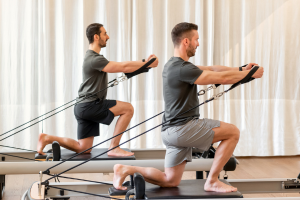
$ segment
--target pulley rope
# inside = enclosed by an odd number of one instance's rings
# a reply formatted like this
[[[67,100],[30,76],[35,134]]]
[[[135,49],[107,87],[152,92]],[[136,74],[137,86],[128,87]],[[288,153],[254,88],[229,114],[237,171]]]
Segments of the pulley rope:
[[[61,178],[69,179],[82,181],[89,182],[97,183],[101,184],[110,185],[114,185],[112,183],[108,183],[104,182],[94,181],[83,179],[75,178],[71,177],[59,176]],[[50,176],[56,176],[51,174],[50,174],[46,174]]]
[[[119,77],[120,80],[117,79],[119,78],[114,79],[107,84],[109,84],[113,82],[111,85],[99,91],[94,93],[87,96],[84,96],[83,99],[82,99],[62,110],[58,112],[57,112],[53,115],[50,116],[52,116],[72,106],[79,103],[84,100],[93,96],[109,88],[118,85],[120,81],[121,82],[128,79],[127,78],[124,74],[123,76]],[[134,72],[130,73],[127,73],[127,76],[130,76],[130,78],[141,73],[143,73],[143,70],[148,69],[147,67],[148,67],[157,59],[155,58],[151,58],[150,60],[141,67]],[[31,120],[19,126],[4,133],[0,135],[1,136],[2,136],[27,124],[35,120],[52,112],[76,100],[77,100],[77,98],[73,100],[46,113]],[[32,126],[27,126],[27,127],[17,132],[18,133],[28,128]],[[41,122],[45,119],[50,118],[48,117],[41,120],[37,122]],[[5,138],[0,140],[1,141],[9,137],[7,137]],[[15,133],[10,136],[17,134]],[[37,124],[37,123],[32,124],[34,125]],[[79,98],[81,98],[80,96]],[[132,74],[134,75],[131,75]]]
[[[26,149],[14,147],[4,145],[0,145],[2,147],[11,148],[21,150],[32,152],[36,152],[38,151]]]
[[[136,125],[122,132],[117,135],[114,136],[99,143],[79,153],[74,155],[71,157],[65,160],[64,160],[57,164],[47,169],[46,171],[51,169],[65,162],[70,160],[75,157],[82,154],[83,153],[91,149],[104,143],[128,131],[146,122],[164,113],[164,111],[160,113]]]
[[[105,154],[110,151],[128,142],[148,132],[153,130],[158,127],[172,120],[173,118],[169,120],[154,127],[134,137],[114,147],[96,156],[85,161],[70,168],[58,174],[53,177],[46,180],[43,182],[46,182],[60,175],[69,171],[86,163],[100,156]],[[198,107],[213,100],[214,99],[209,99],[211,100],[206,100],[206,101],[181,114],[181,115],[184,114],[189,111]],[[46,170],[42,173],[46,173],[48,172],[50,168]],[[180,115],[176,116],[176,117],[180,116]]]
[[[48,112],[33,119],[18,126],[12,129],[1,134],[0,136],[2,136],[8,133],[21,127],[27,124],[40,118],[58,109],[71,103],[72,102],[76,101],[77,98],[64,104],[50,111],[48,111]],[[100,91],[99,91],[94,94],[92,94],[86,97],[87,98],[89,98],[102,91],[101,89]],[[111,84],[109,83],[116,81],[116,79],[115,79],[111,81],[107,84]],[[107,89],[106,87],[105,89]]]
[[[0,140],[0,142],[16,134],[21,132],[26,129],[39,123],[59,113],[67,109],[80,102],[86,99],[87,98],[84,98],[79,101],[59,111],[54,113],[54,114],[48,116],[30,125],[12,134]],[[109,86],[108,87],[101,90],[99,92],[103,91],[109,88],[114,86],[113,84]]]
[[[2,155],[4,155],[18,158],[29,160],[33,161],[37,161],[37,160],[24,157],[18,156],[13,155],[4,153],[0,153]],[[40,162],[39,160],[38,162]]]

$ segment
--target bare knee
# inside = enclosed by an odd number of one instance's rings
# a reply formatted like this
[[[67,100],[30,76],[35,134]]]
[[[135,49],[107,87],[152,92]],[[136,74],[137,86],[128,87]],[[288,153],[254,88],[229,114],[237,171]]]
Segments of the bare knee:
[[[127,103],[126,108],[126,113],[131,116],[133,116],[134,112],[134,110],[133,106],[129,103]]]
[[[85,153],[89,153],[93,150],[91,149],[84,152]],[[83,149],[83,151],[84,151],[84,150]]]
[[[232,137],[231,138],[237,141],[239,140],[240,136],[240,131],[235,125],[231,124]]]
[[[164,186],[162,187],[177,187],[180,183],[181,180],[179,178],[178,180],[174,179],[173,180],[171,179],[172,180],[167,180]]]
[[[91,152],[92,150],[93,149],[85,151],[87,149],[82,149],[84,148],[81,149],[76,151],[76,153],[81,153],[82,152],[84,153],[82,154],[87,154]],[[85,152],[83,152],[83,151],[84,151]]]
[[[170,174],[166,173],[165,176],[164,184],[160,186],[165,187],[176,187],[180,184],[181,180],[181,176],[177,176],[174,174]]]

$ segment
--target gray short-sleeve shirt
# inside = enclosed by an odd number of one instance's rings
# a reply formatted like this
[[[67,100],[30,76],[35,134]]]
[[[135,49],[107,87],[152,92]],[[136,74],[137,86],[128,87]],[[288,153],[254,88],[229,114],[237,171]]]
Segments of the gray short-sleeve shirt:
[[[167,123],[162,126],[162,131],[163,131],[172,126],[178,126],[186,123],[190,120],[194,118],[198,118],[200,116],[199,112],[199,108],[194,109],[172,120],[172,118],[179,114],[184,112],[198,105],[199,103],[197,92],[197,87],[194,83],[203,71],[193,64],[178,57],[171,57],[165,65],[163,71],[163,91],[165,106],[165,112],[163,118],[163,122],[167,121],[171,119],[171,121]]]
[[[107,87],[108,83],[107,73],[102,71],[103,69],[109,62],[104,56],[99,54],[92,50],[88,50],[86,53],[84,60],[82,69],[83,75],[83,81],[79,88],[78,93],[79,97],[86,96],[93,94],[97,92],[106,87]],[[89,102],[93,101],[99,98],[100,99],[105,99],[107,94],[107,90],[105,90],[93,96],[80,102],[80,103]]]

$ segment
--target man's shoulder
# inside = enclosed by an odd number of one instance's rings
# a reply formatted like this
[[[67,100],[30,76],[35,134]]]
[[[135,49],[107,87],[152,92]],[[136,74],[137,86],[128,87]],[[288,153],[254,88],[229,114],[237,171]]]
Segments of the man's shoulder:
[[[92,50],[87,50],[85,56],[85,60],[88,59],[88,60],[91,59],[103,59],[107,60],[102,54],[98,54],[98,53]]]
[[[102,55],[99,54],[91,50],[88,50],[86,53],[84,60],[84,67],[90,66],[91,68],[95,68],[95,67],[97,68],[103,65],[107,65],[109,61]]]
[[[179,57],[171,57],[165,65],[165,67],[180,68],[187,66],[191,66],[191,67],[195,66],[195,67],[197,66],[192,63],[188,61],[186,61]]]

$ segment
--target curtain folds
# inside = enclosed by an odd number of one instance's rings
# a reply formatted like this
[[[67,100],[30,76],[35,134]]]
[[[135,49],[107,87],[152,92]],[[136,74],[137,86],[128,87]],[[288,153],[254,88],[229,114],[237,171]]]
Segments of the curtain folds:
[[[116,61],[140,60],[154,53],[158,56],[160,62],[158,67],[109,89],[108,98],[132,103],[136,110],[129,127],[131,127],[164,110],[164,103],[162,91],[162,67],[173,54],[173,46],[170,33],[175,24],[185,21],[198,24],[199,30],[199,46],[195,56],[189,60],[197,65],[223,65],[237,67],[250,62],[255,62],[266,68],[263,78],[241,86],[229,92],[219,99],[201,107],[200,112],[201,117],[217,119],[234,124],[240,129],[241,137],[235,152],[236,156],[256,156],[295,155],[300,154],[300,77],[300,30],[298,24],[300,20],[298,9],[300,2],[296,0],[181,0],[91,0],[87,1],[75,0],[0,0],[0,134],[55,108],[77,97],[77,92],[82,80],[82,62],[89,45],[84,32],[88,25],[96,22],[104,24],[110,38],[107,47],[100,51],[108,60]],[[77,124],[72,107],[3,141],[0,144],[35,150],[39,133],[44,131],[45,133],[77,139]],[[160,135],[160,127],[124,145],[129,148],[164,148]],[[124,134],[121,143],[161,123],[160,116]],[[112,136],[117,117],[110,126],[100,125],[100,137],[95,138],[94,145]],[[223,86],[200,98],[200,102],[230,86]],[[121,73],[109,74],[109,81],[121,75]],[[13,151],[12,149],[0,147],[0,151]],[[108,147],[109,141],[100,146]],[[0,139],[17,131],[12,131]],[[199,89],[207,87],[199,85]]]

